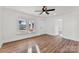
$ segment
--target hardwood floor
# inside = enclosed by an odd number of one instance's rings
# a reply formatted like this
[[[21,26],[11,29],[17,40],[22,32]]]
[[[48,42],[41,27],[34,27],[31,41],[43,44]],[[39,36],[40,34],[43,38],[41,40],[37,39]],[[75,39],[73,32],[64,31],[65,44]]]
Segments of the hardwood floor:
[[[36,53],[38,51],[42,53],[78,53],[79,51],[79,42],[77,41],[75,41],[67,39],[62,38],[57,36],[45,35],[41,35],[39,36],[30,38],[17,41],[13,42],[5,43],[1,49],[0,48],[0,53],[27,53],[28,52],[28,48],[30,49],[29,52],[32,48],[32,51],[30,52]]]

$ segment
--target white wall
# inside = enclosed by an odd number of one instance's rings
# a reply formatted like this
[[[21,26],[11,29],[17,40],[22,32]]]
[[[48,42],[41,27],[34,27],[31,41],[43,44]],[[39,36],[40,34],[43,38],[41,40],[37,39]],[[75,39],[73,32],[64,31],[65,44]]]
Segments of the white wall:
[[[2,20],[1,19],[1,7],[0,10],[0,47],[1,45],[2,37],[2,33],[1,24]]]
[[[47,24],[47,28],[48,28],[46,32],[52,35],[55,35],[55,32],[56,28],[55,30],[56,25],[55,27],[56,21],[58,19],[63,19],[63,32],[62,30],[63,34],[63,37],[69,39],[75,40],[79,40],[79,13],[77,12],[72,12],[74,13],[70,13],[65,15],[61,15],[56,17],[52,17],[47,19],[47,23],[45,24]]]
[[[79,17],[77,17],[75,13],[71,13],[73,14],[70,14],[66,16],[63,17],[64,22],[63,25],[63,36],[66,38],[75,40],[79,40],[78,35],[79,35],[78,31],[79,33],[79,30],[76,29],[78,29],[77,25],[78,27],[77,21],[78,23],[77,19],[78,21]]]
[[[3,34],[2,23],[3,22],[2,17],[3,16],[2,13],[2,7],[0,7],[0,48],[2,46],[3,40],[3,35],[2,37]]]
[[[44,34],[56,35],[55,30],[56,30],[55,27],[57,26],[55,26],[57,18],[58,19],[63,19],[63,37],[70,39],[77,40],[79,40],[79,25],[78,27],[79,23],[79,15],[78,17],[79,13],[77,12],[75,12],[64,15],[56,16],[56,17],[42,18],[28,14],[14,10],[6,8],[5,9],[4,7],[3,12],[1,12],[1,10],[0,8],[0,32],[1,32],[0,35],[0,41],[2,45],[3,41],[6,42],[14,41],[17,40],[30,37],[39,35]],[[23,16],[30,20],[31,19],[35,21],[36,25],[36,32],[31,34],[27,34],[19,35],[17,33],[17,20],[18,16]],[[1,16],[1,13],[3,14]],[[2,17],[3,15],[3,19]]]
[[[55,21],[53,17],[49,17],[51,18],[47,18],[45,23],[46,27],[45,25],[46,33],[46,34],[55,35],[55,29],[54,31],[55,27]]]
[[[44,18],[40,18],[32,15],[27,14],[17,11],[6,8],[5,7],[3,14],[4,15],[3,19],[4,17],[3,22],[4,22],[3,25],[3,30],[4,28],[3,32],[4,36],[3,34],[4,38],[4,42],[16,41],[14,40],[16,40],[25,38],[39,35],[44,34],[44,26],[45,28],[44,23]],[[30,20],[31,19],[35,21],[36,25],[36,32],[31,34],[27,34],[19,35],[17,33],[17,20],[18,16],[22,16],[25,17]]]

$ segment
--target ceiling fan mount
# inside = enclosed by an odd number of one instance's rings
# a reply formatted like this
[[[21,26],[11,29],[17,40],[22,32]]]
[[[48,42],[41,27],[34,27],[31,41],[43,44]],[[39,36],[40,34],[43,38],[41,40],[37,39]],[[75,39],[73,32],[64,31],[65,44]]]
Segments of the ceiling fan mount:
[[[43,6],[41,10],[40,16],[44,11],[48,16],[50,14],[49,11],[55,11],[55,9],[48,9],[47,6]],[[38,12],[40,12],[39,10]]]

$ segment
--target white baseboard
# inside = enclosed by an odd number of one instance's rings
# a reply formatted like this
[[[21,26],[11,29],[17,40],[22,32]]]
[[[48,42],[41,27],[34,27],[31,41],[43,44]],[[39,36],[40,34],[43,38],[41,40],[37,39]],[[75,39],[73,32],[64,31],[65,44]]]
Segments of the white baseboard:
[[[14,41],[20,40],[33,37],[38,36],[43,34],[39,34],[29,35],[28,33],[27,37],[25,34],[23,37],[17,37],[16,39],[16,37],[12,39],[5,40],[3,43],[6,43]]]
[[[58,35],[54,34],[46,33],[49,35],[56,36]]]

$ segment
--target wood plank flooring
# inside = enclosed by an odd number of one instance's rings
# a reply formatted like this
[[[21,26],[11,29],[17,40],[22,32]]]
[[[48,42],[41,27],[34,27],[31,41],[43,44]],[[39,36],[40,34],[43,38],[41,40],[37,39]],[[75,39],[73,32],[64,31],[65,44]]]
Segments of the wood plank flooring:
[[[19,40],[14,42],[5,43],[2,48],[0,48],[0,53],[27,53],[28,52],[28,49],[29,47],[33,47],[32,49],[34,53],[36,53],[36,48],[34,48],[36,44],[38,46],[41,53],[78,53],[79,52],[79,41],[73,41],[73,40],[65,39],[66,38],[58,37],[58,36],[51,36],[51,35],[41,35],[36,37],[28,38],[27,39]],[[34,46],[34,47],[33,46]]]

